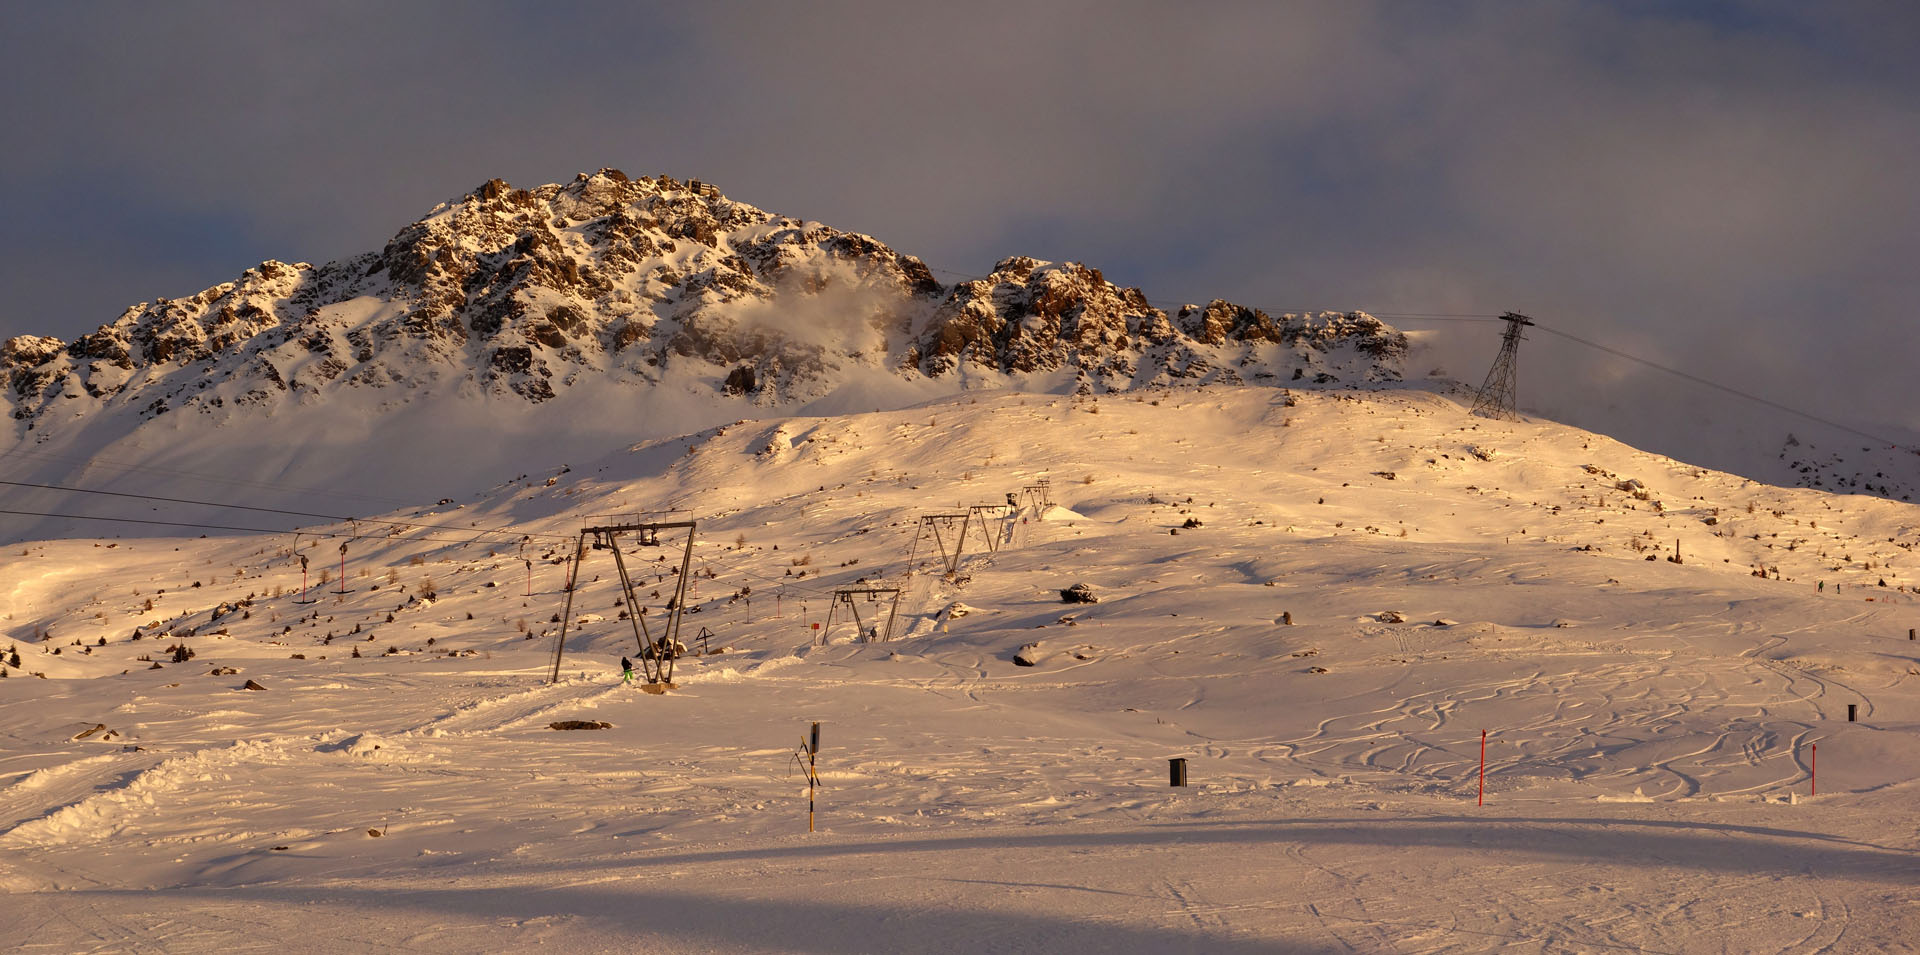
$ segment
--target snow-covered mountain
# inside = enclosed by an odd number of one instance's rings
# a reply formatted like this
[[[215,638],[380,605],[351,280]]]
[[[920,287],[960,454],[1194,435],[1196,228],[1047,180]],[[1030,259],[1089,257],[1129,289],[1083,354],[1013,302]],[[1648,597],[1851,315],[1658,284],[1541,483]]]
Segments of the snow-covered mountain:
[[[1397,379],[1406,337],[1363,313],[1279,317],[1219,300],[1168,313],[1084,266],[1008,257],[986,278],[944,286],[924,263],[868,237],[768,213],[725,197],[709,185],[602,172],[525,191],[495,179],[401,230],[382,250],[321,266],[270,261],[193,296],[142,303],[76,342],[22,335],[0,350],[8,412],[29,429],[58,428],[76,414],[198,412],[219,422],[325,399],[346,388],[388,389],[396,403],[444,394],[508,396],[537,404],[591,377],[658,385],[677,366],[713,387],[770,405],[830,392],[847,366],[879,367],[905,377],[941,378],[980,373],[1065,379],[1083,393],[1181,381]]]
[[[1914,506],[1888,500],[1902,485],[1809,438],[1783,448],[1779,466],[1831,490],[1758,485],[1548,421],[1476,419],[1448,395],[1395,387],[1408,339],[1362,314],[1275,318],[1220,301],[1167,313],[1084,267],[1009,258],[989,278],[951,285],[872,239],[770,216],[696,185],[603,173],[523,193],[494,182],[406,229],[381,252],[318,268],[270,263],[191,299],[145,304],[76,343],[20,337],[5,344],[6,474],[109,488],[301,503],[360,520],[123,502],[133,519],[196,520],[301,533],[84,525],[95,538],[16,521],[0,587],[0,881],[12,913],[0,936],[11,949],[219,951],[296,937],[302,950],[356,951],[373,935],[431,949],[714,950],[1491,951],[1546,939],[1550,950],[1888,950],[1905,944],[1917,837],[1886,822],[1911,805],[1920,750]],[[654,695],[623,684],[617,666],[671,602],[688,616],[675,688]],[[689,537],[577,550],[580,527],[664,511],[699,519]],[[787,743],[824,721],[818,828]],[[7,487],[6,509],[81,509],[66,494]],[[1193,786],[1167,787],[1169,757],[1191,761]],[[893,640],[870,640],[884,605]]]
[[[0,451],[11,479],[119,490],[226,485],[273,504],[312,497],[363,510],[372,491],[386,503],[463,495],[516,474],[598,454],[607,448],[767,414],[830,414],[904,407],[973,388],[1088,394],[1171,385],[1268,384],[1336,386],[1400,381],[1414,346],[1408,336],[1361,312],[1277,316],[1221,300],[1165,311],[1085,265],[1008,257],[985,277],[944,284],[927,265],[872,238],[758,210],[698,181],[630,177],[611,169],[526,191],[494,179],[400,230],[382,249],[321,266],[270,261],[192,296],[142,303],[76,341],[25,335],[0,343]],[[1745,421],[1745,409],[1615,394],[1628,403],[1580,424],[1683,433],[1651,442],[1673,454],[1766,481],[1909,500],[1920,486],[1920,457],[1823,434],[1782,441],[1773,421]],[[68,510],[64,497],[13,494],[15,510]],[[11,526],[3,537],[46,536],[53,524]]]
[[[1176,383],[1355,383],[1399,380],[1408,338],[1364,313],[1275,316],[1220,300],[1168,312],[1084,265],[1008,257],[986,277],[944,285],[924,263],[865,236],[762,211],[697,181],[627,176],[612,169],[525,191],[494,179],[400,230],[381,250],[318,266],[270,261],[192,296],[142,303],[76,341],[24,335],[0,345],[0,407],[12,425],[0,438],[15,477],[116,488],[130,469],[165,468],[194,478],[311,495],[372,486],[403,499],[484,486],[529,466],[603,451],[610,444],[675,434],[765,411],[830,413],[900,406],[975,387],[1094,393]]]
[[[443,507],[387,510],[384,524],[312,522],[304,534],[49,540],[8,547],[0,580],[0,876],[7,950],[228,952],[289,938],[300,952],[363,952],[373,937],[419,951],[837,952],[841,951],[1364,952],[1619,951],[1901,951],[1910,937],[1920,835],[1902,824],[1920,786],[1920,657],[1914,504],[1752,483],[1549,422],[1474,419],[1459,402],[1417,390],[1220,387],[1084,396],[979,390],[901,410],[755,419],[622,446]],[[634,612],[657,630],[687,576],[683,656],[664,695],[622,684],[619,658],[639,655]],[[698,517],[697,535],[586,550],[572,596],[562,591],[580,527],[663,508]],[[823,722],[817,826],[791,746]],[[979,510],[989,520],[931,540],[925,520],[1012,496],[1022,506]],[[571,613],[560,681],[549,683],[563,613]],[[1170,756],[1189,760],[1189,786],[1168,787]],[[936,559],[965,538],[952,575]],[[894,639],[861,640],[884,617]],[[1082,583],[1099,601],[1062,603]]]

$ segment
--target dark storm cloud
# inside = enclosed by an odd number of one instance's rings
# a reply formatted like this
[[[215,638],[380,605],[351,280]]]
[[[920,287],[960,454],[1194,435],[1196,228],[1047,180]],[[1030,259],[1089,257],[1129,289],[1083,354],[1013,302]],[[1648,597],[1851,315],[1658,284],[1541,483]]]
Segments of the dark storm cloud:
[[[1886,4],[1390,3],[1311,4],[704,4],[641,8],[615,4],[72,5],[11,14],[0,77],[14,91],[0,173],[6,196],[0,333],[77,334],[136,300],[196,291],[264,258],[322,260],[373,248],[416,215],[494,175],[529,185],[604,166],[712,179],[740,200],[872,234],[937,266],[978,273],[1009,253],[1085,261],[1163,301],[1222,296],[1265,306],[1425,312],[1525,310],[1556,326],[1836,417],[1920,428],[1908,384],[1920,205],[1908,170],[1920,147],[1916,15]],[[1687,389],[1540,334],[1527,350],[1522,394],[1540,409],[1588,424],[1623,392],[1684,403]],[[1439,326],[1435,361],[1476,382],[1494,348],[1489,327]]]

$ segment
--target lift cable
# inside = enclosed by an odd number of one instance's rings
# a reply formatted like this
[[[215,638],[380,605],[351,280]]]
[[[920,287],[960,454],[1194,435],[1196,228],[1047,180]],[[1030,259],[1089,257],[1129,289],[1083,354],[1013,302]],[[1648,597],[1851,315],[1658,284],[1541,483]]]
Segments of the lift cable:
[[[402,527],[447,530],[465,534],[544,538],[554,540],[571,540],[560,535],[527,533],[513,530],[469,527],[465,528],[450,525],[349,517],[284,509],[177,498],[37,483],[0,480],[0,486],[8,486],[170,503],[251,511],[320,519],[342,523],[362,523]]]

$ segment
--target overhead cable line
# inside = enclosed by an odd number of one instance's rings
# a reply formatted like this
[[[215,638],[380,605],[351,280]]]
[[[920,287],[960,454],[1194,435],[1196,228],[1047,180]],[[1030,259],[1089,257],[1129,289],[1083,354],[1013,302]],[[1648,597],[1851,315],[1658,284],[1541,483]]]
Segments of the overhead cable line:
[[[33,517],[85,520],[213,530],[282,535],[295,532],[279,528],[264,528],[191,522],[168,521],[4,509],[0,509],[0,514]],[[367,535],[359,534],[301,530],[298,535],[319,538],[335,538],[366,539]],[[470,544],[477,542],[472,539],[462,539],[424,537],[413,540],[443,543]]]
[[[263,481],[239,479],[153,465],[144,465],[107,461],[96,458],[83,458],[15,448],[0,454],[0,458],[17,456],[126,472],[143,472],[191,478],[203,482],[295,493],[359,499],[411,506],[417,502],[371,495]]]
[[[1380,319],[1396,319],[1396,321],[1500,321],[1500,315],[1455,315],[1455,313],[1423,313],[1423,311],[1369,311],[1369,309],[1357,309]]]
[[[1539,330],[1629,361],[1635,362],[1676,377],[1815,422],[1841,432],[1896,448],[1919,451],[1906,444],[1695,375],[1538,323]],[[1271,314],[1326,312],[1344,313],[1359,312],[1378,318],[1420,323],[1437,322],[1492,323],[1503,320],[1499,315],[1480,313],[1396,312],[1359,309],[1285,309],[1255,306]],[[1163,300],[1146,299],[1150,305],[1168,310],[1180,307]],[[933,269],[939,272],[975,279],[988,278],[944,269]]]
[[[1660,364],[1644,358],[1543,325],[1536,324],[1539,330],[1609,354],[1630,361],[1646,366],[1703,386],[1714,389],[1800,417],[1852,435],[1887,445],[1892,448],[1912,449],[1901,442],[1868,432],[1756,395]]]
[[[1374,317],[1424,321],[1495,322],[1500,320],[1498,315],[1487,313],[1432,313],[1375,311],[1362,308],[1320,308],[1252,306],[1270,314],[1306,314],[1331,312],[1336,314],[1363,313]],[[1163,310],[1174,310],[1198,303],[1194,301],[1174,302],[1170,300],[1147,298],[1148,304]],[[954,270],[928,266],[929,270],[970,280],[988,281],[990,277]]]
[[[89,494],[179,504],[242,510],[321,519],[339,523],[361,523],[403,527],[448,530],[464,534],[546,538],[554,540],[571,540],[560,535],[524,533],[518,531],[470,527],[465,528],[449,525],[364,518],[345,517],[320,513],[168,497],[36,483],[0,480],[0,485],[73,493]]]

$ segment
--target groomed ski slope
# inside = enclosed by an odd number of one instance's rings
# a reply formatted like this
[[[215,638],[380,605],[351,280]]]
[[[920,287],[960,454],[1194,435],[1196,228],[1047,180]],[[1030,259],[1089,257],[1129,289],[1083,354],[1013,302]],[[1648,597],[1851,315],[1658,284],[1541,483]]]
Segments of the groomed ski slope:
[[[1920,915],[1920,837],[1911,818],[1920,745],[1914,506],[1754,484],[1545,422],[1488,422],[1427,391],[1294,392],[1249,388],[1082,398],[982,392],[895,412],[746,422],[529,472],[474,500],[380,516],[443,529],[358,528],[343,596],[316,583],[302,606],[292,536],[47,541],[8,549],[0,610],[24,663],[0,684],[0,944],[20,952],[408,951],[1797,952],[1911,951]],[[712,655],[682,657],[665,696],[620,684],[617,658],[635,653],[607,553],[589,550],[560,682],[547,684],[570,538],[586,523],[697,517],[687,641],[707,627]],[[1000,550],[963,556],[958,577],[907,572],[917,515],[1003,501],[1046,478],[1052,501],[992,525]],[[839,586],[902,586],[895,640],[863,643],[825,596]],[[627,552],[657,627],[679,538]],[[805,785],[792,754],[814,720],[824,723],[817,832],[807,833]],[[314,572],[338,566],[338,540],[299,538]],[[470,539],[445,528],[509,526],[534,538]],[[1167,758],[1188,757],[1191,787],[1167,787]],[[1061,604],[1060,588],[1090,585],[1098,604]],[[553,732],[563,719],[607,720],[610,730]],[[1485,806],[1476,805],[1481,731],[1487,734]]]

